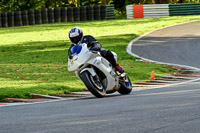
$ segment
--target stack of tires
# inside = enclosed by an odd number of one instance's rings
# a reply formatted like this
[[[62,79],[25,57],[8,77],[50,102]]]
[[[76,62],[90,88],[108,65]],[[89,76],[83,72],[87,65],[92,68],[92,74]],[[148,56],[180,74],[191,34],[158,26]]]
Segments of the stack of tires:
[[[60,7],[54,8],[48,8],[34,10],[30,10],[9,12],[4,12],[0,13],[0,27],[4,27],[23,26],[28,25],[43,24],[59,22],[71,22],[84,21],[103,20],[109,18],[107,8],[113,7],[111,8],[114,9],[114,7],[112,4],[112,6],[106,5],[96,5],[94,6],[88,6],[74,7],[70,8],[64,7],[58,8]],[[114,13],[114,11],[113,9],[113,13]]]
[[[29,25],[28,15],[28,11],[26,10],[21,12],[22,18],[22,25],[25,26],[25,25]]]
[[[88,6],[86,7],[87,13],[87,20],[93,21],[94,19],[94,10],[93,6]]]
[[[42,9],[41,10],[41,14],[42,20],[42,24],[47,24],[48,22],[48,9],[46,8]]]
[[[74,12],[73,14],[74,9],[72,8],[68,8],[67,11],[67,21],[69,22],[73,22],[74,20]]]
[[[73,10],[73,17],[75,22],[78,21],[80,21],[80,8],[76,7],[74,7]]]
[[[14,25],[14,12],[7,12],[7,19],[8,27],[13,27]]]
[[[8,27],[7,16],[7,12],[3,12],[2,14],[1,12],[1,26],[4,27]]]
[[[61,8],[57,7],[58,8],[54,8],[54,22],[57,22],[55,23],[60,22],[61,22]]]
[[[35,25],[35,17],[34,10],[30,10],[29,9],[28,14],[29,25]]]
[[[100,20],[101,19],[100,10],[100,5],[95,5],[94,8],[94,20]]]
[[[61,10],[61,22],[67,22],[67,7],[62,7]]]
[[[81,6],[80,9],[80,21],[87,21],[87,7],[85,6]]]
[[[36,11],[35,9],[35,24],[42,24],[42,18],[41,13],[41,9],[37,9]]]

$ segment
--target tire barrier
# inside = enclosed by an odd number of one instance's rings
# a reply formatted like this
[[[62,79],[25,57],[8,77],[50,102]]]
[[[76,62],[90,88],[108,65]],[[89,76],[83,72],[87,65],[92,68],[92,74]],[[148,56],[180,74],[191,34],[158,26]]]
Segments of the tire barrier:
[[[94,20],[100,20],[101,19],[100,12],[100,5],[95,5],[94,8]]]
[[[54,8],[54,22],[61,22],[61,18],[60,11],[61,11],[59,7],[58,8]]]
[[[14,12],[7,12],[7,15],[8,27],[13,27],[14,25]]]
[[[14,25],[17,26],[22,26],[22,22],[21,11],[15,11],[14,14]]]
[[[28,15],[28,11],[26,10],[21,12],[22,18],[22,25],[25,26],[25,25],[29,25]]]
[[[67,21],[69,22],[73,22],[74,21],[73,8],[68,8],[67,11]]]
[[[23,26],[27,25],[44,24],[58,22],[66,22],[83,21],[104,20],[109,18],[114,18],[114,5],[97,5],[93,6],[86,6],[67,8],[68,7],[47,8],[34,10],[30,10],[10,12],[4,12],[0,13],[0,27],[4,27]]]
[[[106,5],[101,5],[100,8],[100,12],[101,10],[100,14],[101,20],[105,20],[106,18]]]
[[[37,9],[36,11],[35,9],[35,24],[42,24],[42,18],[41,13],[41,9]]]
[[[41,9],[42,23],[43,24],[47,24],[48,22],[48,9],[46,8],[42,9]]]
[[[67,7],[62,7],[61,10],[61,22],[67,22]]]
[[[29,9],[28,14],[29,25],[35,25],[35,17],[34,10],[30,10]]]
[[[80,9],[81,8],[75,7],[73,9],[73,15],[74,21],[80,21]]]
[[[87,21],[87,10],[86,6],[81,6],[80,9],[80,21]]]
[[[1,12],[1,21],[2,27],[8,27],[7,18],[7,12],[3,12],[2,14]]]
[[[86,7],[87,13],[87,20],[91,20],[90,21],[94,20],[94,11],[93,6],[88,6]]]
[[[2,27],[1,18],[1,12],[0,15],[0,29]]]
[[[54,23],[55,22],[54,19],[54,9],[53,8],[49,8],[48,11],[48,23]]]

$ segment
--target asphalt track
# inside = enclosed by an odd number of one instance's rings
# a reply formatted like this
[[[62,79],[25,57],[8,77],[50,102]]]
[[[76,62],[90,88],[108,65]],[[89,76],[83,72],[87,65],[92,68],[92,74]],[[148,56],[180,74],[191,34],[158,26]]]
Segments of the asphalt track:
[[[63,132],[68,133],[89,133],[87,132],[96,133],[134,133],[200,133],[200,82],[197,81],[180,85],[162,88],[140,91],[133,92],[129,95],[123,96],[117,95],[104,97],[100,99],[92,97],[74,100],[70,100],[55,102],[27,105],[4,107],[0,108],[0,133],[59,133]],[[199,56],[200,46],[200,21],[179,25],[159,30],[149,34],[137,41],[135,43],[132,48],[133,52],[138,55],[149,59],[165,62],[192,66],[200,68]]]

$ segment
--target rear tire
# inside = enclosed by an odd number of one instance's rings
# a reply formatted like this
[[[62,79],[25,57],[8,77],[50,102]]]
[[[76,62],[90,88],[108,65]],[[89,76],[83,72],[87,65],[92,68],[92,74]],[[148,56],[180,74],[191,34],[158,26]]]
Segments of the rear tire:
[[[95,77],[91,75],[88,71],[84,71],[82,74],[82,79],[85,85],[92,94],[98,98],[101,98],[105,96],[106,92],[105,88],[100,80],[99,80]]]
[[[120,80],[120,84],[121,86],[119,90],[118,91],[120,94],[125,95],[131,93],[132,89],[132,85],[130,80],[127,74],[123,79]]]

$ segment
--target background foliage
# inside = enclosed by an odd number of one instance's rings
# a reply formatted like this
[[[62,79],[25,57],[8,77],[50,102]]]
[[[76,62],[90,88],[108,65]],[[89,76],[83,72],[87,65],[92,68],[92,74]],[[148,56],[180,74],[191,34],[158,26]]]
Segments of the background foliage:
[[[125,6],[129,4],[141,4],[143,3],[148,4],[152,4],[171,3],[199,3],[200,1],[200,0],[0,0],[0,12],[14,11],[27,10],[45,8],[64,7],[77,7],[87,5],[106,4],[115,4],[115,6],[116,10],[121,11],[125,11]]]

